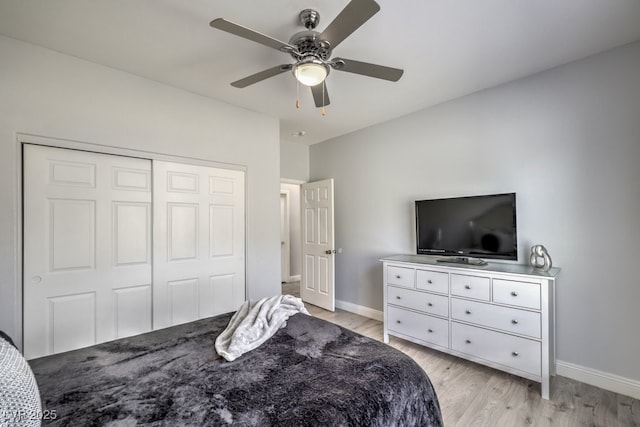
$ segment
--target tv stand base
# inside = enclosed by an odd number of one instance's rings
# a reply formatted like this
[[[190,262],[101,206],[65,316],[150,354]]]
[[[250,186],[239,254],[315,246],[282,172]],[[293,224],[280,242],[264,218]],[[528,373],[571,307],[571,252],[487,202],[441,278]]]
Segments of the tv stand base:
[[[452,258],[438,259],[436,261],[440,263],[444,263],[461,264],[479,266],[484,266],[488,264],[487,262],[481,259],[468,258],[464,257],[460,257],[456,258]]]

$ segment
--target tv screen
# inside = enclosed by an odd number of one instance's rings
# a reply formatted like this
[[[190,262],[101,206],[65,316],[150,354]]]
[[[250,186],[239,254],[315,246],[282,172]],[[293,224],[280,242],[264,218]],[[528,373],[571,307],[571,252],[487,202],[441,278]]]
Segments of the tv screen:
[[[517,260],[516,197],[515,193],[487,195],[415,201],[417,254],[422,254],[512,260]]]

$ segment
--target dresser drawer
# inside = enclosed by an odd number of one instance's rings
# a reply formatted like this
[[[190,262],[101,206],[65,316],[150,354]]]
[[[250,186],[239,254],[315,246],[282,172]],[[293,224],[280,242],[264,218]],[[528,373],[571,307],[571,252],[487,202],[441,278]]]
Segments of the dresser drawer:
[[[451,305],[451,317],[454,319],[502,330],[535,338],[541,338],[541,322],[540,313],[499,306],[467,300],[452,298]]]
[[[540,284],[536,283],[498,279],[493,279],[493,301],[499,303],[540,310],[541,306],[541,297]]]
[[[449,289],[449,277],[448,273],[425,270],[418,270],[416,272],[416,286],[418,289],[447,294]]]
[[[386,283],[394,285],[399,286],[414,288],[415,282],[415,270],[411,268],[407,268],[394,266],[388,266],[387,271]]]
[[[387,309],[387,329],[408,336],[444,347],[448,347],[449,341],[448,324],[447,320],[394,307],[389,306]]]
[[[451,274],[451,294],[454,295],[477,299],[485,301],[490,301],[490,278],[488,277],[456,274]]]
[[[541,347],[540,342],[518,337],[468,325],[452,322],[451,329],[451,341],[452,349],[460,352],[515,369],[537,376],[541,376]]]
[[[448,317],[449,311],[448,296],[431,294],[417,291],[389,286],[387,289],[387,303],[425,312],[431,314]]]

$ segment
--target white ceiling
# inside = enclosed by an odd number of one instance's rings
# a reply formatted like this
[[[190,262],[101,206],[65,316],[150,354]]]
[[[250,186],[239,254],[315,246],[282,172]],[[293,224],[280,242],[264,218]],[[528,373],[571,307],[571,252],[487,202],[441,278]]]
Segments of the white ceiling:
[[[285,42],[295,33],[303,29],[298,23],[298,13],[307,7],[317,10],[321,17],[317,30],[321,32],[346,5],[349,0],[208,0],[0,0],[0,34],[25,41],[279,118],[282,139],[307,144],[313,144],[489,87],[497,85],[640,39],[640,0],[377,0],[382,9],[334,50],[336,56],[405,69],[403,77],[395,83],[333,70],[326,82],[331,101],[324,118],[314,105],[309,89],[300,86],[301,109],[295,109],[296,87],[294,76],[287,72],[243,89],[233,88],[229,83],[275,65],[293,62],[289,55],[212,28],[208,25],[213,18],[222,17]],[[306,130],[305,137],[293,137],[292,132]]]

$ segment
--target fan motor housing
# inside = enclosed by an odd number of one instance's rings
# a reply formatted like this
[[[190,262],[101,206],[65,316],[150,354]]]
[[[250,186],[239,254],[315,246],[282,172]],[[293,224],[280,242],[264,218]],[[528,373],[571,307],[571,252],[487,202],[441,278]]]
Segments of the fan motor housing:
[[[296,47],[299,54],[298,56],[292,55],[295,58],[309,56],[313,56],[322,60],[326,61],[330,58],[332,50],[329,42],[320,38],[320,33],[312,30],[307,30],[294,34],[288,43]]]

